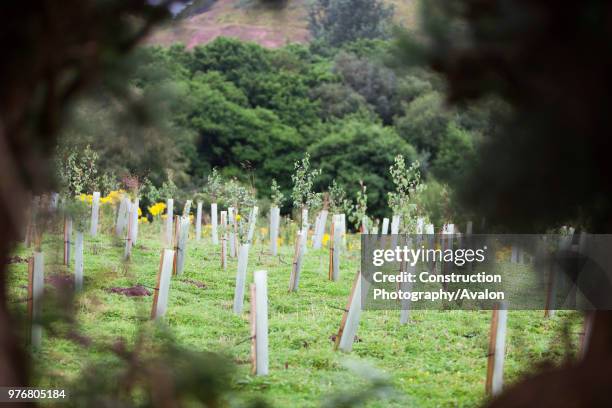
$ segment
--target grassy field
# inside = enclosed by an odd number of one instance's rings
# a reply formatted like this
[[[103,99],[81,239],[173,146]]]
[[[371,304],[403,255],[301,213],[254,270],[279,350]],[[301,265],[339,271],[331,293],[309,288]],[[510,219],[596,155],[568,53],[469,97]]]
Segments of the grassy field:
[[[308,250],[298,293],[287,293],[292,252],[292,245],[284,245],[278,258],[267,254],[267,243],[256,242],[251,250],[248,269],[248,282],[252,281],[253,270],[268,269],[270,357],[270,376],[257,378],[250,375],[249,342],[240,342],[249,336],[248,299],[242,317],[231,312],[237,260],[231,259],[226,271],[220,269],[218,251],[206,236],[202,241],[189,240],[184,275],[172,278],[169,305],[165,322],[180,344],[197,351],[217,351],[228,355],[239,364],[233,385],[248,394],[260,396],[278,407],[303,407],[320,406],[329,395],[345,390],[359,390],[365,382],[361,375],[347,367],[366,363],[368,373],[378,370],[388,376],[396,392],[389,401],[371,400],[368,407],[405,407],[474,406],[483,402],[490,312],[443,311],[414,311],[411,324],[400,326],[399,311],[367,311],[363,313],[356,344],[351,354],[334,352],[331,338],[337,331],[350,286],[358,268],[359,252],[357,236],[348,236],[349,251],[343,254],[340,282],[327,281],[328,249]],[[129,297],[108,292],[109,287],[126,287],[138,284],[154,287],[161,247],[158,225],[141,225],[139,240],[129,264],[121,261],[123,250],[121,241],[104,234],[85,245],[85,291],[78,299],[78,319],[85,335],[99,342],[111,343],[120,338],[133,343],[142,325],[147,325],[153,297]],[[559,313],[552,319],[544,320],[540,311],[518,312],[512,310],[509,314],[505,372],[505,383],[511,382],[543,360],[559,361],[569,351],[563,335],[569,321],[573,324],[569,329],[575,343],[578,319],[575,314]],[[42,385],[62,386],[75,377],[87,362],[107,357],[63,339],[51,338],[44,333],[42,348],[34,353],[34,363],[48,368],[51,374],[39,380]],[[62,266],[61,237],[59,231],[54,235],[48,234],[43,245],[46,264],[45,275],[70,273]],[[10,269],[10,297],[20,300],[26,296],[27,268],[26,263],[14,263]],[[20,247],[15,254],[25,256],[31,251]],[[193,281],[205,283],[205,288],[198,287]]]
[[[184,13],[187,17],[174,20],[167,25],[156,30],[147,41],[148,44],[168,46],[175,43],[181,43],[190,48],[201,44],[205,44],[220,36],[239,38],[245,41],[253,41],[267,47],[280,47],[288,43],[307,43],[310,39],[310,34],[308,28],[308,12],[311,0],[290,0],[282,10],[263,6],[258,2],[251,0],[196,0]],[[395,7],[395,22],[409,29],[414,29],[418,28],[419,0],[386,0]]]

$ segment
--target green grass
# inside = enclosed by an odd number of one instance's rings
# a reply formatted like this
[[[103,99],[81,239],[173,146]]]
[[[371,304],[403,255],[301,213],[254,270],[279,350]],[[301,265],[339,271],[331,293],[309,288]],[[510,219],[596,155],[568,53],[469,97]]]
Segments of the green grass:
[[[234,386],[250,394],[263,397],[278,407],[307,407],[320,405],[326,396],[344,390],[359,390],[365,381],[346,367],[347,360],[365,363],[387,374],[397,392],[391,401],[370,401],[369,407],[405,407],[474,406],[483,403],[490,311],[414,311],[411,324],[399,326],[399,311],[365,311],[358,332],[359,339],[350,355],[333,351],[331,338],[337,331],[350,287],[358,267],[359,255],[356,237],[349,237],[350,251],[343,255],[340,282],[327,281],[328,250],[308,250],[297,294],[287,292],[293,246],[282,246],[280,257],[272,258],[259,242],[251,249],[248,268],[248,282],[252,281],[253,270],[268,269],[270,360],[270,376],[255,378],[250,375],[249,341],[238,344],[249,336],[248,299],[242,316],[235,316],[231,310],[235,281],[236,259],[230,259],[227,271],[220,270],[218,250],[207,237],[200,241],[189,240],[184,275],[172,279],[168,311],[165,321],[180,344],[197,351],[218,351],[229,355],[239,364]],[[132,298],[110,293],[105,289],[114,286],[130,286],[138,283],[154,287],[161,247],[157,225],[142,225],[139,240],[129,264],[121,262],[123,250],[120,241],[103,234],[94,245],[90,240],[85,247],[85,292],[78,300],[78,318],[85,334],[100,342],[112,342],[121,337],[132,342],[150,313],[152,297]],[[575,313],[559,313],[552,319],[543,319],[541,311],[510,311],[504,381],[509,384],[544,359],[560,361],[566,351],[563,334],[566,321],[572,322],[571,335],[575,343],[578,320]],[[42,349],[34,353],[34,363],[49,368],[51,374],[40,380],[45,385],[61,386],[76,376],[85,363],[103,358],[98,352],[44,334]],[[61,271],[61,236],[48,234],[44,244],[47,275]],[[10,296],[14,299],[24,298],[27,279],[27,264],[13,264],[10,269]],[[208,285],[205,289],[183,282],[184,278],[200,281]],[[30,250],[18,247],[17,254],[26,255]]]

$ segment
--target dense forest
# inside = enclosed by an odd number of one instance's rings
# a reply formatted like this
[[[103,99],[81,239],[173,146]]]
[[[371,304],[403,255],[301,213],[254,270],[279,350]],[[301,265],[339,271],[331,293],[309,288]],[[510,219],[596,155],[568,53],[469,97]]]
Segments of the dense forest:
[[[379,216],[386,207],[386,192],[392,188],[388,168],[399,153],[411,161],[417,159],[432,188],[443,188],[435,180],[451,185],[460,178],[474,155],[474,146],[488,126],[486,111],[473,108],[465,111],[446,108],[442,93],[444,84],[430,72],[417,69],[398,73],[387,65],[392,42],[381,40],[361,40],[333,48],[310,45],[291,45],[278,49],[270,49],[228,38],[220,38],[207,45],[188,50],[183,46],[141,48],[133,59],[130,96],[137,108],[126,110],[112,94],[103,90],[97,96],[77,105],[74,124],[63,138],[64,150],[84,150],[88,145],[99,154],[100,167],[120,178],[128,174],[148,179],[156,186],[170,178],[182,191],[197,191],[213,168],[219,168],[223,175],[252,183],[261,197],[268,197],[273,177],[287,193],[294,162],[309,151],[314,166],[324,170],[315,187],[324,191],[334,179],[353,196],[360,186],[353,180],[363,180],[367,187],[370,208]],[[156,126],[138,126],[150,118]],[[116,122],[108,119],[114,116],[120,117]]]

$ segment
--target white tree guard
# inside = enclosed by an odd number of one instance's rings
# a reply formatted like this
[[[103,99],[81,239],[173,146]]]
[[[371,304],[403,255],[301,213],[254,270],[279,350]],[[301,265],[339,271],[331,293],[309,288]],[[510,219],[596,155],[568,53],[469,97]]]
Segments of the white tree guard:
[[[92,205],[91,218],[91,227],[90,232],[91,236],[96,236],[98,227],[99,217],[100,194],[100,192],[94,192],[93,195]]]
[[[363,215],[362,219],[362,233],[366,234],[370,234],[369,233],[368,217]]]
[[[401,300],[400,320],[400,324],[405,324],[409,323],[410,309],[411,304],[410,300],[405,298]],[[414,266],[409,262],[404,262],[400,263],[407,270],[401,272],[407,272],[412,274],[416,274],[416,266]],[[413,284],[412,282],[400,282],[400,289],[404,292],[411,292]],[[410,248],[414,247],[413,246],[412,240],[408,239],[408,242],[405,244]]]
[[[387,218],[383,218],[382,226],[381,231],[381,235],[387,235],[389,230],[389,219]]]
[[[166,204],[166,216],[167,214],[165,225],[165,245],[169,247],[172,243],[173,235],[173,224],[174,214],[173,207],[174,203],[173,199],[169,198]]]
[[[126,219],[127,228],[126,233],[125,239],[124,254],[124,259],[127,260],[131,257],[132,243],[132,236],[131,232],[132,224],[132,217],[133,205],[131,201],[128,201],[127,205],[128,211],[128,215]]]
[[[138,218],[139,200],[137,197],[132,204],[131,209],[131,225],[130,230],[132,245],[134,245],[137,243],[138,233],[139,224],[138,223]]]
[[[303,244],[301,253],[302,255],[306,253],[307,247],[308,234],[310,226],[308,220],[308,216],[309,214],[308,209],[302,209],[302,224],[301,228],[303,236],[302,239]]]
[[[167,310],[171,278],[174,258],[174,251],[169,249],[164,249],[162,263],[160,273],[160,278],[158,290],[158,297],[155,312],[155,319],[163,318]]]
[[[191,210],[192,200],[187,200],[184,206],[182,216],[184,217],[188,217],[190,213]]]
[[[270,250],[272,255],[276,256],[278,252],[278,242],[280,219],[280,208],[276,207],[271,207],[270,212]]]
[[[319,214],[318,219],[317,217],[318,222],[316,226],[315,231],[313,242],[313,249],[321,249],[326,226],[328,214],[328,210],[323,209]]]
[[[225,270],[227,266],[228,234],[227,211],[221,211],[221,225],[223,232],[221,239],[221,265],[223,270]]]
[[[76,234],[75,247],[75,263],[74,267],[75,279],[75,289],[77,292],[81,292],[83,288],[84,272],[84,234],[78,230]]]
[[[69,266],[71,262],[71,246],[72,238],[73,220],[69,217],[65,217],[64,236],[64,264]]]
[[[255,229],[258,212],[258,208],[259,207],[255,206],[251,209],[249,219],[249,225],[247,237],[247,243],[251,244],[253,241],[253,237]]]
[[[59,201],[59,193],[55,192],[52,192],[51,195],[49,208],[51,212],[57,210]]]
[[[180,225],[178,241],[177,246],[177,257],[176,274],[179,275],[183,274],[186,255],[186,247],[190,224],[189,216],[182,216],[180,219]]]
[[[424,226],[425,228],[424,222],[424,218],[420,217],[417,218],[416,229],[416,234],[421,235],[424,233]]]
[[[342,242],[342,221],[339,216],[334,222],[334,236],[332,266],[332,281],[338,281],[340,277],[340,261]]]
[[[340,218],[342,229],[342,239],[343,247],[346,247],[346,235],[347,231],[346,224],[346,215],[344,214],[340,214]]]
[[[502,302],[498,314],[498,320],[495,350],[495,356],[492,381],[492,386],[491,390],[493,397],[501,393],[503,386],[503,374],[504,368],[505,346],[507,327],[507,304]]]
[[[127,205],[128,199],[122,195],[117,213],[115,228],[115,232],[118,237],[123,237],[127,223],[127,216],[128,210]]]
[[[200,241],[201,239],[201,234],[202,214],[202,202],[198,202],[197,204],[196,217],[196,226],[195,224],[196,232],[196,241]]]
[[[41,318],[42,308],[42,299],[44,291],[44,256],[42,252],[33,252],[34,263],[32,281],[32,316],[31,339],[31,343],[34,348],[40,348],[42,337],[42,326],[36,321]]]
[[[295,249],[298,253],[294,253],[294,259],[290,276],[289,291],[297,291],[299,287],[299,280],[301,271],[303,255],[303,250],[305,246],[305,237],[302,230],[297,232],[296,239]]]
[[[268,306],[267,283],[267,273],[264,269],[259,271],[255,271],[254,278],[256,289],[256,375],[267,375],[269,371],[268,344]]]
[[[212,241],[213,245],[218,245],[219,242],[218,237],[218,218],[217,204],[212,202],[211,207],[211,229]],[[232,217],[232,221],[233,223],[233,219]]]
[[[236,216],[234,212],[234,208],[229,206],[228,211],[228,225],[229,231],[228,235],[229,245],[229,254],[231,258],[236,257],[236,240],[234,227],[235,225],[235,220]]]
[[[398,215],[393,215],[392,219],[391,228],[391,233],[392,235],[396,235],[399,234],[400,225],[401,221],[401,217]]]
[[[233,307],[233,312],[238,315],[242,314],[244,298],[244,294],[246,282],[248,260],[249,248],[249,244],[241,244],[239,249],[237,270],[234,300]]]
[[[352,350],[354,339],[358,329],[362,309],[361,300],[362,290],[367,291],[368,289],[368,282],[362,277],[361,273],[359,273],[349,308],[343,332],[339,341],[338,349],[344,352],[349,352]]]

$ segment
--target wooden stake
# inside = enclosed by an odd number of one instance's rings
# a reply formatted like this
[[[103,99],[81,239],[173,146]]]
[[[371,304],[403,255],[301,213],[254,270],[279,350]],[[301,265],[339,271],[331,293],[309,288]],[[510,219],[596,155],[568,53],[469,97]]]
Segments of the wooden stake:
[[[582,359],[584,358],[588,350],[588,346],[590,341],[593,323],[594,316],[595,312],[593,311],[587,311],[584,317],[583,326],[579,339],[579,358]]]
[[[172,240],[172,245],[174,250],[173,265],[173,275],[177,274],[178,259],[179,247],[178,249],[179,244],[180,224],[180,220],[179,222],[180,217],[178,215],[174,217],[174,226]]]
[[[134,210],[133,206],[130,202],[129,206],[129,210],[127,220],[127,227],[126,242],[124,252],[124,258],[125,260],[129,260],[131,256],[132,244],[132,230],[133,226],[132,219],[132,213]]]
[[[362,218],[361,229],[361,233],[364,234],[369,234],[369,233],[368,217],[366,216],[363,217]]]

